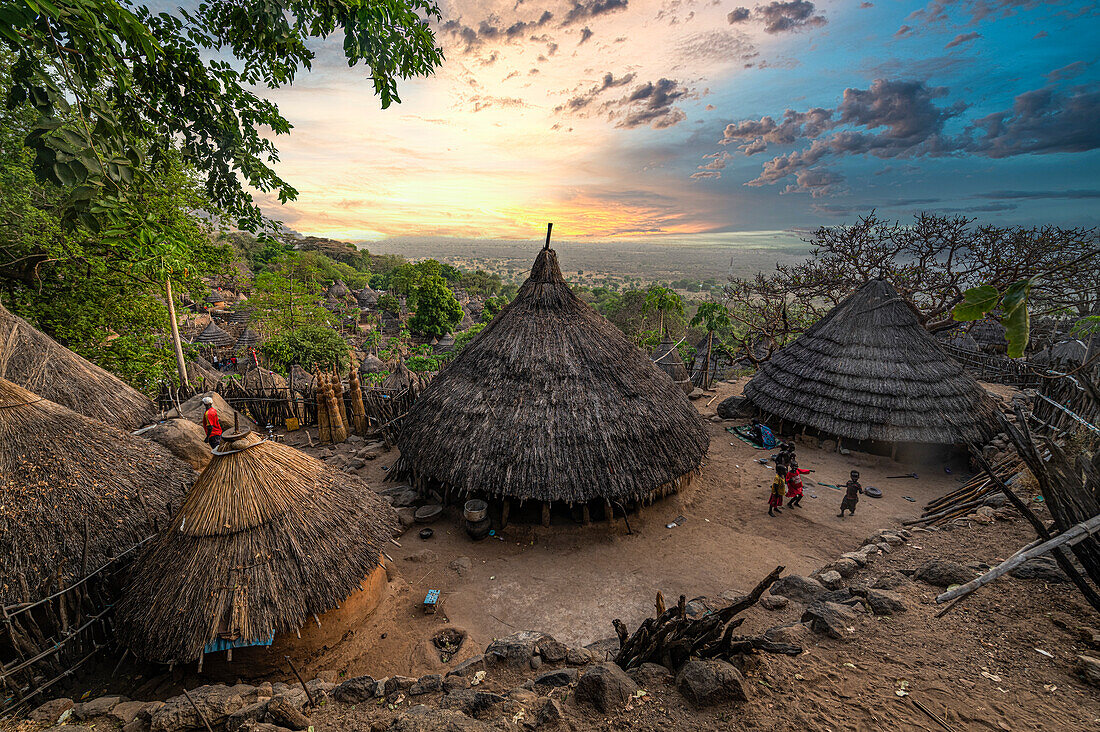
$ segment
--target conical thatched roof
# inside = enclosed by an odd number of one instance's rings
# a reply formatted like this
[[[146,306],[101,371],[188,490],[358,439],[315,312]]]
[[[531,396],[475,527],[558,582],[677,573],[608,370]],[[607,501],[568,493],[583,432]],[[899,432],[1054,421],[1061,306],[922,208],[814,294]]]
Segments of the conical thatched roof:
[[[969,333],[978,344],[984,348],[999,348],[1004,347],[1008,344],[1005,335],[1005,328],[1000,322],[990,319],[985,319],[975,323],[970,329]]]
[[[89,572],[154,532],[154,521],[165,524],[169,502],[178,505],[195,473],[161,446],[65,408],[0,377],[0,604],[38,600],[51,592],[66,586],[81,578],[82,564]],[[83,552],[85,521],[88,533],[86,561]]]
[[[250,328],[245,328],[241,335],[237,340],[235,346],[237,351],[253,347],[259,344],[260,340],[260,336]]]
[[[360,290],[351,292],[356,299],[358,304],[361,308],[370,308],[376,306],[381,294],[368,286]]]
[[[970,333],[960,329],[954,329],[949,331],[945,331],[937,334],[936,338],[943,343],[964,350],[976,352],[980,351],[980,347],[978,343]]]
[[[235,298],[224,292],[215,290],[205,298],[205,302],[209,304],[215,304],[221,302],[235,301]]]
[[[329,286],[326,293],[329,298],[341,299],[347,297],[350,291],[342,279],[337,279]]]
[[[291,389],[305,394],[311,394],[314,387],[315,376],[298,364],[293,364],[289,371],[289,381]]]
[[[397,367],[383,380],[382,388],[395,391],[409,389],[415,392],[419,388],[420,380],[418,376],[408,368],[403,361],[398,363]]]
[[[1087,346],[1084,341],[1077,339],[1069,339],[1060,342],[1047,349],[1045,349],[1032,360],[1037,363],[1049,364],[1060,366],[1076,366],[1083,363],[1087,352]]]
[[[380,358],[374,354],[368,354],[363,360],[359,369],[361,373],[378,373],[386,370],[386,366]]]
[[[654,348],[650,355],[651,360],[686,394],[691,392],[695,387],[690,380],[686,367],[679,354],[676,345],[670,337],[666,334],[658,346]]]
[[[234,345],[235,341],[232,336],[221,328],[216,324],[211,322],[191,343],[217,347],[224,347]]]
[[[435,481],[459,492],[523,499],[574,502],[602,499],[645,499],[697,469],[710,443],[698,413],[661,371],[614,326],[575,296],[563,278],[553,249],[543,248],[518,294],[421,393],[407,415],[398,442],[402,454],[397,469],[420,485]]]
[[[238,638],[245,641],[269,638],[271,633],[291,632],[341,603],[360,587],[361,580],[379,566],[380,554],[393,531],[396,515],[366,484],[288,446],[247,433],[242,436],[230,435],[198,478],[179,511],[135,567],[117,612],[120,640],[141,658],[161,662],[194,660],[213,640]]]
[[[984,438],[994,432],[995,406],[979,385],[950,357],[920,323],[914,310],[886,281],[872,279],[802,334],[798,339],[773,355],[745,387],[745,396],[753,404],[776,417],[838,436],[859,440],[951,444]]]
[[[111,374],[61,345],[0,305],[0,375],[41,396],[84,415],[104,421],[124,429],[135,429],[151,421],[158,411],[149,399]]]

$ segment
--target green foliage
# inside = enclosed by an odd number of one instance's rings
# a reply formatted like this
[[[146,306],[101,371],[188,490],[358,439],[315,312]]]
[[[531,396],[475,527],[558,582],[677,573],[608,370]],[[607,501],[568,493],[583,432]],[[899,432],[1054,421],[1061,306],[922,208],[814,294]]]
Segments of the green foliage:
[[[400,303],[397,297],[388,292],[381,295],[378,300],[377,306],[380,311],[391,313],[398,313],[400,308]]]
[[[714,302],[703,302],[698,308],[690,323],[692,327],[702,326],[709,332],[725,331],[731,327],[730,315],[726,307],[720,303]]]
[[[442,275],[434,274],[423,279],[416,292],[417,296],[416,314],[410,319],[409,326],[414,331],[422,334],[440,337],[449,334],[462,318],[462,309]]]
[[[656,285],[651,287],[646,291],[644,312],[658,311],[660,317],[659,322],[659,330],[663,330],[665,317],[666,314],[673,314],[682,316],[684,312],[683,300],[673,289]]]
[[[463,289],[472,297],[485,298],[501,294],[503,284],[499,274],[491,274],[483,270],[463,271],[459,281],[459,286]]]
[[[269,263],[269,270],[256,275],[249,304],[252,309],[252,319],[266,335],[290,331],[302,326],[332,326],[334,317],[323,305],[323,300],[320,290],[321,271],[316,265],[316,259],[296,252],[287,252],[280,255]]]
[[[1011,358],[1023,357],[1029,338],[1030,317],[1027,305],[1028,296],[1034,283],[1031,278],[1012,283],[1002,294],[993,286],[985,285],[969,289],[964,292],[964,300],[953,309],[952,314],[956,321],[970,321],[982,319],[999,307],[1001,312],[1000,320],[1005,329],[1005,337],[1008,343],[1007,354]]]
[[[268,362],[277,370],[284,374],[288,373],[291,366],[297,363],[311,372],[316,364],[325,368],[334,367],[341,370],[346,367],[348,359],[348,344],[333,330],[325,325],[308,324],[276,334],[263,343],[261,350]]]
[[[456,334],[455,341],[452,352],[456,354],[465,348],[473,338],[483,330],[487,323],[482,322],[474,325],[468,329]]]
[[[314,56],[311,40],[343,32],[343,49],[350,66],[363,61],[383,108],[399,100],[396,80],[432,73],[443,60],[428,21],[441,17],[434,0],[383,0],[335,2],[299,0],[244,4],[204,0],[191,9],[154,14],[145,7],[115,0],[12,0],[1,7],[0,41],[17,57],[7,97],[13,109],[29,102],[40,115],[25,140],[35,157],[35,175],[66,190],[63,219],[92,226],[115,215],[132,216],[131,187],[148,173],[159,172],[174,150],[204,175],[207,196],[247,228],[257,228],[263,219],[248,190],[273,191],[282,202],[295,198],[296,191],[273,171],[278,152],[268,136],[288,133],[291,126],[274,104],[253,91],[255,87],[277,88],[293,81],[299,68],[308,68]]]
[[[490,297],[485,299],[483,309],[480,318],[482,322],[489,322],[508,304],[509,300],[503,296]]]

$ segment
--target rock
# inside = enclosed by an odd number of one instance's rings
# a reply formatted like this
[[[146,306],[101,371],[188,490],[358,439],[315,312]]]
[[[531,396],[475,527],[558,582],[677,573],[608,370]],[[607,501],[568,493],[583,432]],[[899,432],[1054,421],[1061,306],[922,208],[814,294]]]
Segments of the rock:
[[[716,659],[704,660],[693,657],[685,663],[676,677],[676,687],[695,707],[707,707],[725,703],[746,701],[747,697],[744,687],[744,681],[739,671],[729,663]]]
[[[220,724],[223,719],[245,706],[242,697],[223,685],[205,685],[197,688],[189,692],[196,705],[203,713],[211,725]],[[153,713],[151,720],[151,728],[153,732],[175,732],[176,730],[203,727],[203,723],[198,713],[185,696],[181,695],[169,699]]]
[[[286,696],[276,696],[268,702],[267,715],[269,721],[292,730],[306,730],[312,726],[309,718],[295,707]]]
[[[700,399],[706,395],[706,393],[702,388],[697,387],[688,394],[688,398],[693,401]]]
[[[585,648],[569,648],[565,659],[567,664],[577,666],[587,665],[591,662],[593,657],[591,652]]]
[[[416,696],[443,690],[443,685],[442,676],[438,674],[431,674],[420,677],[409,689],[410,696]]]
[[[820,447],[822,451],[827,452],[832,452],[836,451],[837,447],[837,441],[830,439],[826,439],[821,441]]]
[[[894,534],[886,533],[881,535],[880,540],[885,543],[891,546],[899,546],[904,543],[904,539]]]
[[[817,580],[828,589],[833,590],[839,589],[842,583],[842,576],[837,570],[828,570],[817,576]]]
[[[417,679],[400,675],[396,675],[390,678],[394,686],[394,690],[409,690],[417,681]]]
[[[888,571],[878,578],[872,587],[876,589],[893,590],[912,585],[912,580],[905,575],[897,571]]]
[[[531,658],[535,655],[535,648],[540,641],[550,637],[540,632],[527,630],[517,632],[495,640],[488,646],[485,652],[485,659],[487,664],[502,663],[516,667],[524,668],[529,666]]]
[[[342,703],[351,704],[361,703],[374,698],[376,681],[371,676],[360,676],[348,680],[337,686],[332,693],[334,699]]]
[[[975,572],[956,562],[940,559],[934,559],[927,562],[917,569],[913,576],[914,579],[936,586],[945,587],[956,584],[963,584],[975,578]]]
[[[74,703],[72,699],[66,698],[59,698],[48,701],[36,708],[27,715],[27,720],[45,723],[53,725],[58,723],[62,714],[70,710],[74,707]]]
[[[998,492],[989,494],[983,501],[983,506],[993,507],[994,509],[1004,507],[1007,503],[1008,499],[1003,493],[998,491]]]
[[[559,702],[555,699],[551,698],[547,698],[540,707],[535,718],[535,725],[536,729],[550,729],[560,726],[564,721],[564,712]]]
[[[403,529],[407,529],[415,523],[415,510],[410,507],[403,507],[395,509],[400,525]]]
[[[433,563],[438,560],[438,556],[432,549],[424,549],[404,557],[405,560],[413,563]]]
[[[530,658],[529,663],[531,669],[537,671],[543,665],[543,661],[541,657],[535,655]]]
[[[892,615],[905,612],[909,609],[907,600],[901,595],[893,591],[882,589],[866,589],[864,597],[873,615]]]
[[[716,412],[718,416],[724,419],[736,419],[740,414],[742,408],[745,402],[745,397],[741,395],[733,395],[723,400],[717,405]]]
[[[121,727],[122,732],[146,732],[148,726],[145,721],[138,719],[134,719]]]
[[[246,727],[253,723],[259,722],[263,719],[267,712],[270,699],[266,699],[246,706],[232,713],[226,720],[226,728],[227,732],[233,732]]]
[[[859,569],[868,563],[868,558],[869,552],[861,549],[861,551],[853,552],[846,552],[840,555],[837,561],[843,560],[852,561]]]
[[[75,704],[72,709],[72,718],[79,720],[85,720],[95,717],[108,715],[113,708],[119,704],[129,700],[125,697],[117,696],[104,696],[90,700],[87,702]]]
[[[809,622],[813,631],[837,639],[846,639],[852,634],[849,628],[853,628],[858,620],[858,615],[851,607],[834,602],[814,602],[804,613],[801,618],[802,622]]]
[[[173,408],[167,412],[166,417],[170,420],[181,417],[190,421],[201,428],[202,420],[207,408],[202,401],[204,397],[211,397],[219,418],[220,423],[225,431],[230,431],[234,423],[234,414],[240,429],[247,428],[257,432],[256,424],[243,413],[234,411],[219,393],[212,391],[193,396],[181,404],[179,409]]]
[[[662,665],[646,662],[628,672],[628,674],[639,686],[646,687],[651,687],[662,684],[668,684],[672,682],[673,678],[671,671]]]
[[[441,709],[454,709],[460,711],[464,714],[471,717],[486,716],[498,705],[503,704],[506,698],[497,694],[469,689],[457,689],[444,695],[440,703]]]
[[[808,624],[800,622],[781,626],[776,626],[765,631],[764,635],[768,640],[778,643],[785,643],[802,646],[808,645],[812,640],[812,632]]]
[[[578,680],[578,671],[574,668],[565,668],[547,671],[537,676],[534,680],[534,685],[539,686],[562,687],[567,686]]]
[[[423,705],[415,705],[396,717],[388,732],[477,732],[490,729],[487,725],[482,722],[475,720],[458,710],[450,709],[433,709]]]
[[[866,545],[869,547],[875,547],[880,552],[884,554],[892,553],[893,549],[888,543],[882,542],[877,544],[871,545]]]
[[[134,720],[142,709],[146,706],[147,702],[141,701],[130,701],[117,704],[110,711],[110,716],[124,726]]]
[[[540,640],[536,645],[535,652],[545,661],[549,663],[558,663],[566,659],[569,650],[566,645],[548,636]]]
[[[1052,557],[1040,556],[1029,560],[1010,571],[1011,575],[1019,579],[1030,579],[1056,583],[1064,583],[1070,581]]]
[[[447,673],[448,676],[470,677],[480,670],[484,670],[486,665],[486,658],[484,654],[479,654],[460,663]]]
[[[612,662],[605,662],[593,666],[579,680],[574,693],[574,697],[578,703],[589,703],[604,714],[624,708],[638,688],[634,681],[617,665]]]
[[[759,599],[759,604],[767,610],[774,611],[782,609],[788,606],[789,602],[787,597],[780,595],[764,595]]]
[[[522,705],[529,705],[534,703],[539,699],[539,695],[527,688],[522,687],[518,687],[508,691],[508,696],[510,700],[517,702]],[[530,686],[534,686],[533,681]]]
[[[1085,681],[1096,687],[1100,687],[1100,659],[1086,655],[1077,655],[1076,669]]]
[[[472,562],[469,557],[463,556],[454,560],[449,564],[449,568],[454,571],[460,576],[465,576],[472,570]]]
[[[142,432],[141,436],[162,445],[178,458],[190,464],[193,469],[200,472],[211,460],[211,448],[205,441],[205,430],[198,424],[187,419],[176,418],[152,425]]]
[[[418,494],[414,491],[410,490],[406,490],[389,496],[391,505],[396,508],[414,506],[418,498]]]
[[[449,692],[458,689],[463,689],[470,688],[470,683],[469,679],[459,676],[448,675],[443,677],[442,687],[445,692]]]
[[[804,603],[809,603],[828,590],[818,581],[798,575],[789,575],[778,580],[770,587],[770,594],[783,596],[789,599]]]

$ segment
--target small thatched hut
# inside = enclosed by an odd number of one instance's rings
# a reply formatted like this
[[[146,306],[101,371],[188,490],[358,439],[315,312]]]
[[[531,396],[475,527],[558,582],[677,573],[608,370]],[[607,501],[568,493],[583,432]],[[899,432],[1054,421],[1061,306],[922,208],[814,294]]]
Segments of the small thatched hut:
[[[234,338],[215,323],[211,322],[200,334],[193,339],[192,343],[213,348],[220,348],[233,346],[235,342]]]
[[[235,351],[240,351],[255,347],[260,343],[260,335],[250,328],[245,328],[241,335],[237,340],[235,346]]]
[[[343,280],[337,278],[327,289],[326,294],[328,298],[339,299],[344,299],[349,295],[350,291],[346,284]]]
[[[151,421],[157,413],[155,406],[149,399],[111,374],[61,345],[0,305],[0,377],[5,378],[43,397],[86,416],[101,420],[125,429],[134,429]]]
[[[973,324],[969,331],[969,333],[983,351],[991,353],[1004,353],[1007,349],[1007,341],[1005,335],[1005,327],[998,321],[994,319],[984,319]]]
[[[1068,368],[1081,365],[1084,361],[1087,353],[1087,345],[1081,339],[1067,339],[1039,352],[1031,359],[1033,363],[1057,367]]]
[[[304,394],[311,394],[314,388],[315,376],[300,365],[294,363],[289,372],[289,385],[292,390]]]
[[[161,446],[65,408],[0,377],[0,605],[33,601],[72,583],[153,533],[155,522],[168,520],[168,503],[178,505],[196,474]]]
[[[351,292],[356,299],[359,308],[368,309],[374,308],[377,304],[381,293],[367,286],[360,290]]]
[[[128,587],[116,610],[121,641],[141,658],[158,662],[184,662],[200,659],[205,653],[242,647],[270,645],[277,634],[305,634],[317,615],[322,628],[339,623],[351,613],[364,614],[376,607],[386,583],[380,555],[395,526],[395,514],[366,484],[290,447],[247,433],[228,435],[170,523],[133,569]],[[341,605],[341,612],[321,615]]]
[[[225,307],[231,296],[219,290],[215,290],[204,299],[208,308],[221,308]],[[235,302],[235,297],[231,299]]]
[[[371,374],[380,373],[386,370],[384,362],[376,355],[372,353],[366,356],[362,361],[359,369],[361,374]]]
[[[951,445],[972,440],[981,441],[995,432],[995,405],[981,388],[921,325],[914,309],[887,281],[872,279],[802,334],[798,339],[773,355],[744,389],[748,402],[779,420],[816,429],[826,436],[891,443],[926,443]]]
[[[578,504],[616,502],[641,504],[675,489],[698,469],[710,443],[698,413],[669,378],[617,329],[574,294],[560,272],[556,253],[547,246],[540,252],[517,297],[494,318],[421,393],[409,411],[398,440],[401,456],[392,474],[412,481],[419,489],[440,488],[454,500],[468,495],[542,503],[544,522],[548,520],[550,503]]]
[[[936,338],[942,343],[959,349],[977,353],[981,350],[978,343],[971,334],[964,330],[956,328],[951,330],[941,332],[936,334]]]
[[[666,333],[662,340],[651,353],[650,358],[685,394],[691,393],[695,388],[691,381],[685,365],[680,356],[676,345]]]
[[[394,391],[410,390],[414,392],[418,391],[421,385],[420,378],[406,366],[403,361],[398,363],[397,367],[383,380],[382,388]]]

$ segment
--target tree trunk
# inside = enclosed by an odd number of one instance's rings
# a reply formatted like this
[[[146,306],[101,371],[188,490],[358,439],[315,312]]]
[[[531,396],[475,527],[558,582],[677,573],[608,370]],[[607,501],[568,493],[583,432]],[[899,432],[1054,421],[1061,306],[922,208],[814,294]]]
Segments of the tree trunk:
[[[177,364],[181,387],[187,386],[188,382],[187,372],[179,334],[170,277],[166,279],[166,294],[170,318],[171,333]]]

